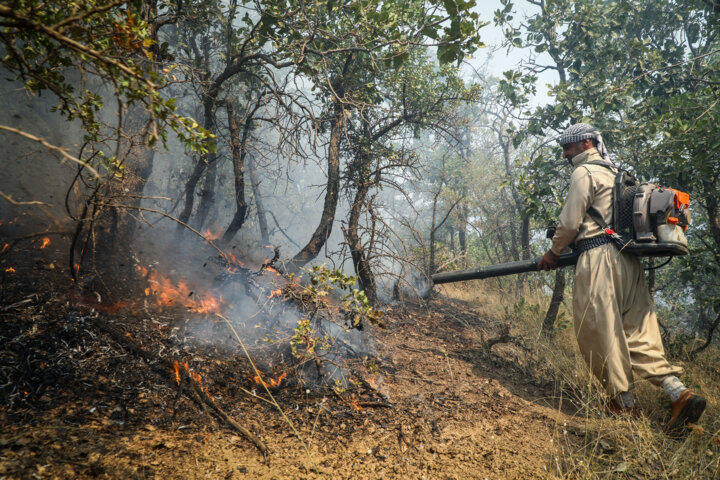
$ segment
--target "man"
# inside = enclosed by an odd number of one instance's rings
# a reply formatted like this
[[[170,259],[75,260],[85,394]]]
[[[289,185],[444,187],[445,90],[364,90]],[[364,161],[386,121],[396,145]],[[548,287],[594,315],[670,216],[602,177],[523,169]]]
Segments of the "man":
[[[682,372],[681,368],[669,364],[665,357],[653,303],[648,290],[641,264],[636,256],[620,252],[600,225],[587,212],[591,206],[603,217],[606,225],[611,224],[612,210],[611,205],[613,184],[617,170],[610,159],[599,131],[588,124],[580,123],[567,128],[557,140],[563,148],[563,156],[574,167],[568,192],[550,248],[538,263],[538,270],[556,269],[558,257],[574,241],[580,254],[576,267],[573,300],[574,327],[580,350],[593,373],[600,381],[610,398],[606,410],[615,415],[635,415],[636,410],[631,392],[634,374],[662,387],[672,400],[672,416],[666,428],[671,432],[698,420],[705,408],[706,400],[685,387],[676,376]]]

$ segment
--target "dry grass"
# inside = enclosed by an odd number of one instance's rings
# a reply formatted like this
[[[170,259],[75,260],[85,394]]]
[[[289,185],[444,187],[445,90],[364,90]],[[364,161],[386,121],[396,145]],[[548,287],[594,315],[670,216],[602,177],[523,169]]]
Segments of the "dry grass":
[[[474,304],[486,314],[490,324],[510,324],[513,335],[521,336],[534,353],[535,361],[526,362],[527,374],[539,378],[551,378],[555,385],[555,396],[549,400],[571,416],[572,423],[555,424],[556,455],[550,463],[557,477],[571,479],[720,479],[720,376],[720,354],[717,349],[705,352],[697,358],[671,358],[672,363],[681,363],[685,368],[684,383],[703,395],[708,401],[708,407],[697,427],[690,428],[680,437],[671,437],[664,433],[663,426],[668,421],[670,401],[659,388],[644,381],[637,382],[635,394],[643,415],[638,419],[609,419],[600,413],[605,397],[598,384],[591,376],[578,350],[571,325],[558,331],[550,340],[539,334],[548,301],[539,289],[529,288],[521,300],[511,291],[489,287],[488,283],[467,282],[444,286],[442,294]],[[576,439],[570,440],[569,429],[582,437],[580,449]],[[565,318],[571,320],[572,312],[564,311]]]

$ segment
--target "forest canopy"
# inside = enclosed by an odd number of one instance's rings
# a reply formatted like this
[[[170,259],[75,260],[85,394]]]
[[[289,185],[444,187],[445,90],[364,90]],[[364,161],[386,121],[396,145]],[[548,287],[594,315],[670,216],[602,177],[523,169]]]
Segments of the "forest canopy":
[[[70,274],[76,282],[83,272],[105,269],[145,234],[146,216],[172,224],[178,241],[192,232],[218,231],[220,248],[255,242],[281,246],[289,273],[315,261],[326,260],[353,273],[371,303],[406,290],[424,290],[429,276],[438,271],[535,257],[547,247],[542,232],[555,221],[567,184],[568,172],[562,165],[553,137],[572,122],[587,121],[601,129],[616,163],[641,178],[690,192],[694,221],[688,233],[692,253],[649,275],[658,305],[673,330],[710,339],[720,320],[720,209],[718,120],[719,4],[713,1],[502,1],[499,9],[490,13],[474,2],[448,0],[438,4],[414,0],[329,2],[282,1],[91,0],[66,2],[8,1],[0,5],[3,76],[76,129],[79,137],[52,142],[29,124],[2,118],[3,135],[38,143],[76,170],[66,185],[65,215],[74,223]],[[492,27],[504,33],[504,48],[522,53],[524,59],[513,71],[497,72],[478,67],[484,31]],[[560,300],[566,285],[563,271],[552,277],[532,277],[533,289],[547,283]],[[4,211],[43,196],[36,191],[19,203],[12,188],[3,188]],[[499,280],[522,292],[529,280],[522,277]],[[550,327],[557,313],[547,312]],[[114,268],[100,275],[120,275]]]

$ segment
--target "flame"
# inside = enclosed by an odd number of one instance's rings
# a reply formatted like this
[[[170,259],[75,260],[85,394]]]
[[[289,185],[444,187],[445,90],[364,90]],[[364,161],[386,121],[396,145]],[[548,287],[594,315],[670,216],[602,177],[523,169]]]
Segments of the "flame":
[[[282,382],[287,376],[287,372],[284,372],[278,376],[277,379],[270,378],[269,381],[264,381],[260,375],[256,375],[251,378],[252,381],[267,388],[272,388],[279,387]]]
[[[203,232],[202,231],[202,235],[206,240],[211,241],[213,241],[219,238],[222,232],[222,228],[218,228],[217,232],[213,233],[208,227],[208,229]]]
[[[226,254],[228,259],[234,264],[238,266],[244,266],[244,264],[231,252],[227,252]]]
[[[196,313],[219,313],[226,302],[220,297],[215,297],[209,294],[201,295],[196,295],[187,283],[181,281],[176,286],[170,278],[161,275],[155,271],[151,271],[147,276],[150,286],[144,290],[147,297],[151,296],[155,297],[157,304],[163,306],[174,306],[178,305],[183,306]]]
[[[0,251],[0,253],[4,253],[9,249],[10,245],[9,243],[5,243],[2,249],[2,251]]]
[[[180,385],[180,367],[177,361],[174,361],[173,366],[173,368],[175,376],[175,380],[178,385]]]
[[[355,411],[362,412],[365,410],[357,403],[357,400],[353,399],[350,401],[350,405]]]
[[[46,237],[42,238],[42,243],[39,248],[42,249],[46,248],[49,244],[50,246],[51,241],[49,237]]]
[[[181,364],[174,360],[173,365],[173,370],[175,382],[180,386],[181,378],[181,374],[180,376],[181,368],[185,371],[191,379],[197,383],[202,391],[209,395],[208,387],[202,384],[202,376],[198,373],[190,369],[188,362],[186,361]]]
[[[280,272],[278,270],[271,266],[267,266],[266,269],[267,270],[276,273],[278,275],[280,275]]]
[[[275,290],[271,291],[271,294],[269,298],[278,297],[282,295],[282,290],[280,289]]]
[[[5,269],[5,272],[16,272],[16,271],[13,267],[9,267]]]

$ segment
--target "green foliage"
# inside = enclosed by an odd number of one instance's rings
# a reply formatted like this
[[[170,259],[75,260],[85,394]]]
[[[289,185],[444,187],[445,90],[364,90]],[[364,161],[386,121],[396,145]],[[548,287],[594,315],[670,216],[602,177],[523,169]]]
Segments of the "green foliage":
[[[357,277],[346,275],[340,270],[331,270],[325,264],[313,266],[308,270],[310,283],[306,290],[317,303],[333,291],[337,291],[342,295],[341,300],[340,313],[346,320],[350,328],[362,329],[364,320],[384,327],[382,320],[383,312],[371,306],[364,291],[353,288],[357,282]]]
[[[59,101],[54,109],[70,120],[79,120],[87,133],[86,140],[97,149],[102,123],[100,113],[105,107],[105,87],[125,106],[141,105],[151,113],[151,120],[144,132],[144,140],[151,145],[160,140],[164,145],[168,128],[175,130],[191,149],[202,150],[209,135],[175,112],[174,101],[165,99],[160,92],[169,80],[157,74],[154,68],[156,45],[151,33],[151,27],[142,17],[141,2],[131,1],[115,3],[99,0],[81,0],[70,2],[28,0],[0,7],[0,41],[3,47],[2,65],[16,76],[33,95],[50,90]],[[78,89],[77,84],[87,85]]]

